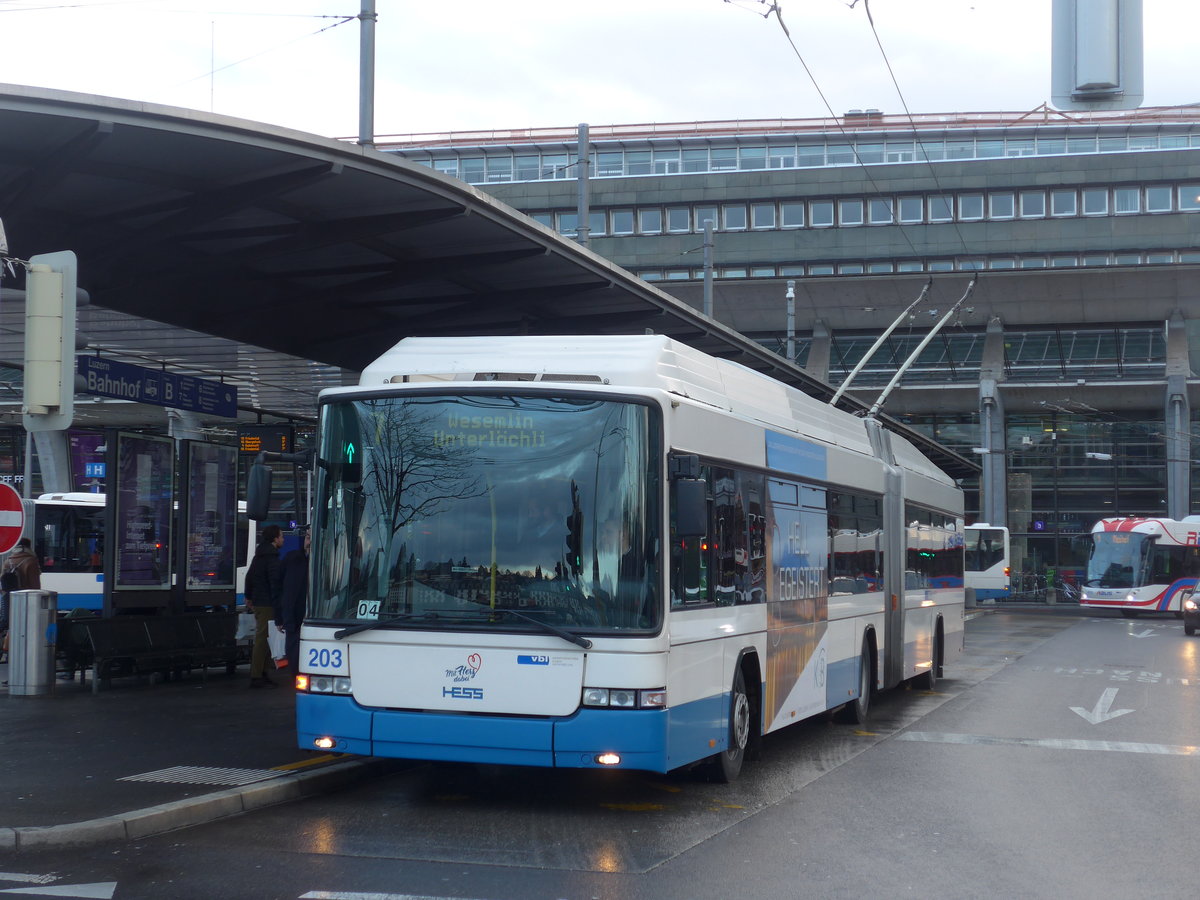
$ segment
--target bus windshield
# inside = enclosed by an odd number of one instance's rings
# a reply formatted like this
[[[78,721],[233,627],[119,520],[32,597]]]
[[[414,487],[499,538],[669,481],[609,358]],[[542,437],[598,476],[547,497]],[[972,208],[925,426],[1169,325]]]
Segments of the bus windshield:
[[[466,396],[414,394],[332,401],[322,407],[313,540],[313,577],[310,619],[396,627],[528,629],[540,623],[593,632],[658,630],[662,613],[658,596],[661,438],[649,405],[598,398],[483,393]]]
[[[981,529],[973,528],[967,530],[965,545],[965,570],[973,572],[984,572],[996,565],[1003,563],[1006,555],[1005,540],[1005,532],[1001,529]]]
[[[1085,581],[1085,586],[1101,588],[1132,588],[1146,583],[1143,577],[1146,561],[1153,546],[1152,536],[1134,532],[1100,532],[1092,534],[1092,543]]]

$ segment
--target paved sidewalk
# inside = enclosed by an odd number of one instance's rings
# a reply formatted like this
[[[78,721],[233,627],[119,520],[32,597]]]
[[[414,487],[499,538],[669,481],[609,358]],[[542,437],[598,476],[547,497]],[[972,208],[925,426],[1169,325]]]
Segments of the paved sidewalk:
[[[7,686],[0,689],[0,851],[137,838],[192,825],[333,788],[348,781],[381,772],[395,763],[305,751],[295,746],[294,693],[286,676],[276,676],[277,688],[249,689],[248,666],[231,675],[212,669],[205,681],[198,672],[177,681],[149,684],[145,679],[115,678],[112,687],[94,696],[90,684],[58,680],[50,696],[9,696]],[[0,665],[0,681],[8,682],[8,665]]]

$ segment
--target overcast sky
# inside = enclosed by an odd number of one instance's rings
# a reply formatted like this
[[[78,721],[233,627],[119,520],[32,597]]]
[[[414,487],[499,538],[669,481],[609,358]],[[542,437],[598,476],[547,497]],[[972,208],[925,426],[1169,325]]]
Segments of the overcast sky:
[[[801,63],[768,5],[751,0],[378,0],[375,132],[379,135],[485,129],[820,116],[873,106],[887,112],[1027,111],[1050,99],[1051,0],[869,0],[882,52],[868,22],[865,0],[778,0]],[[210,111],[332,136],[358,134],[359,0],[0,0],[0,82],[55,88]],[[1200,4],[1179,0],[1145,0],[1145,106],[1200,102],[1196,71]]]

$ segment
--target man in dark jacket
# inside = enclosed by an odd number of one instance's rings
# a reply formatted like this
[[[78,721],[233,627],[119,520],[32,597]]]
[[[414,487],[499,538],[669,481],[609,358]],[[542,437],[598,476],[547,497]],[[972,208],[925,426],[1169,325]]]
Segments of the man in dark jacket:
[[[251,678],[250,687],[276,686],[268,673],[267,663],[270,658],[268,639],[268,629],[275,616],[275,610],[279,604],[281,587],[279,549],[283,543],[282,531],[278,525],[268,525],[263,528],[261,539],[246,575],[245,584],[245,603],[247,611],[254,613],[256,626],[254,642],[251,657]]]
[[[298,673],[299,659],[300,631],[306,612],[308,589],[309,552],[311,540],[309,530],[306,525],[302,530],[302,548],[290,551],[283,560],[281,566],[281,603],[275,612],[275,621],[284,633],[289,672],[293,678]]]

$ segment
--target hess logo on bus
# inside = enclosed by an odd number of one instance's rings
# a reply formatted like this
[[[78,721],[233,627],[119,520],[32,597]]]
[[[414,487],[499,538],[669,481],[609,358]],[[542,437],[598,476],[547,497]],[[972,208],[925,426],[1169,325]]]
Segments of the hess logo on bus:
[[[484,692],[482,688],[460,686],[456,685],[451,687],[443,687],[443,697],[449,697],[454,699],[471,700],[480,700],[484,699]]]

